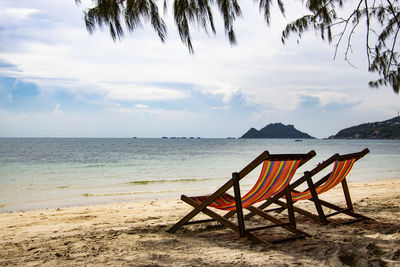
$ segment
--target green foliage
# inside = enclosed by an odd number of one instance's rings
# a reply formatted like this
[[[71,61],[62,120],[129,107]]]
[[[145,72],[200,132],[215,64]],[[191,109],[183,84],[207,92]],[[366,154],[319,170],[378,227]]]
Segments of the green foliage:
[[[330,137],[336,139],[400,139],[400,117],[395,117],[395,118],[381,122],[367,123],[347,128],[340,131],[334,136]]]
[[[105,25],[109,28],[110,34],[113,40],[119,39],[124,36],[124,30],[121,21],[125,21],[126,29],[133,32],[138,28],[142,28],[143,24],[150,21],[153,28],[158,35],[162,42],[164,42],[167,34],[167,27],[160,15],[157,0],[92,0],[94,6],[86,11],[84,17],[87,29],[92,34],[97,26],[102,29]],[[173,9],[173,15],[181,40],[188,48],[190,53],[194,52],[191,36],[191,26],[196,26],[204,30],[208,33],[211,31],[214,35],[216,33],[213,14],[213,6],[217,8],[223,20],[225,32],[231,45],[237,45],[237,40],[234,28],[234,23],[237,18],[241,17],[242,13],[237,0],[174,0],[172,5]],[[269,24],[270,20],[270,9],[272,2],[271,0],[252,0],[259,3],[259,10],[264,16],[266,23]],[[279,7],[282,13],[285,11],[281,0],[276,0]],[[167,0],[163,0],[163,5],[165,15],[168,7]],[[75,0],[76,4],[80,4],[81,0]]]
[[[323,40],[336,43],[335,58],[339,47],[343,42],[345,46],[345,59],[351,64],[348,57],[352,50],[352,40],[355,30],[361,25],[366,28],[365,44],[369,71],[379,73],[380,79],[368,82],[371,87],[378,87],[389,84],[397,94],[400,90],[400,53],[397,39],[400,28],[400,13],[399,0],[356,0],[356,2],[345,2],[341,0],[306,0],[304,4],[310,13],[288,24],[282,33],[282,42],[286,41],[293,32],[300,38],[304,32],[312,30],[318,32]],[[161,1],[164,14],[167,14],[168,0],[92,0],[94,6],[85,11],[85,21],[88,32],[93,33],[97,27],[102,28],[107,26],[113,40],[119,39],[124,36],[124,29],[132,32],[142,27],[144,23],[150,23],[162,42],[166,40],[167,30],[165,22],[160,14],[159,7]],[[191,34],[191,27],[196,26],[208,32],[216,33],[214,22],[213,10],[218,10],[224,23],[225,32],[231,45],[238,44],[234,28],[234,21],[242,15],[240,6],[237,0],[172,0],[173,16],[182,42],[187,46],[190,53],[194,52]],[[267,25],[269,25],[272,0],[253,0],[258,6],[260,12],[263,16]],[[339,15],[345,5],[354,5],[351,13],[345,16]],[[279,8],[284,15],[284,6],[282,0],[275,0]],[[74,0],[78,5],[81,0]]]
[[[150,22],[152,26],[158,35],[162,42],[164,42],[167,34],[167,28],[165,22],[160,16],[157,2],[152,0],[94,0],[94,7],[87,10],[84,15],[87,30],[92,34],[97,26],[101,28],[108,26],[111,36],[114,40],[119,39],[124,36],[124,31],[122,25],[121,20],[125,21],[126,29],[133,32],[138,28],[142,27],[144,22]],[[76,0],[76,3],[80,3],[81,0]]]
[[[305,5],[313,14],[304,16],[287,25],[282,34],[282,42],[286,41],[291,33],[296,33],[300,39],[302,34],[311,28],[320,33],[322,39],[328,39],[329,42],[335,41],[336,50],[335,56],[340,44],[344,42],[346,47],[345,52],[345,59],[349,62],[348,55],[352,50],[352,38],[356,29],[362,25],[366,25],[365,44],[369,71],[379,73],[380,79],[368,82],[370,87],[379,87],[385,85],[390,85],[395,93],[399,93],[400,87],[400,81],[399,62],[400,58],[399,51],[399,46],[396,42],[400,28],[400,9],[398,5],[398,0],[375,1],[361,0],[354,2],[355,6],[352,12],[346,16],[338,16],[337,13],[343,6],[343,0],[308,0]],[[331,34],[337,32],[335,36]]]

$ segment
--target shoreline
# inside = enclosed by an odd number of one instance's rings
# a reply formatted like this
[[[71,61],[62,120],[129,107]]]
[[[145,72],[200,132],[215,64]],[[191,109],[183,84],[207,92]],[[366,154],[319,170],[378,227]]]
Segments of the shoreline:
[[[333,224],[319,225],[300,215],[295,215],[298,228],[312,234],[310,238],[277,244],[254,244],[246,239],[241,239],[233,232],[225,228],[203,225],[186,226],[173,234],[167,233],[166,230],[192,209],[178,198],[79,206],[60,208],[8,212],[0,214],[0,265],[23,266],[75,266],[79,265],[92,266],[123,266],[142,265],[164,266],[183,265],[189,266],[212,265],[282,266],[288,265],[341,266],[347,265],[358,266],[400,266],[400,179],[378,180],[370,182],[349,182],[350,192],[356,211],[376,220],[374,221],[363,221],[351,225],[339,226]],[[345,202],[339,186],[320,196],[321,198],[337,203]],[[297,203],[302,207],[314,212],[312,203]]]
[[[61,205],[53,204],[47,207],[29,208],[21,208],[13,210],[7,210],[1,211],[1,209],[9,205],[0,203],[0,215],[9,213],[28,212],[32,211],[66,209],[84,207],[103,206],[125,204],[130,203],[145,202],[163,200],[161,201],[179,199],[181,194],[196,195],[203,191],[208,193],[214,190],[218,189],[218,187],[214,187],[207,190],[204,188],[191,190],[187,189],[179,193],[174,197],[172,193],[168,192],[170,194],[160,193],[153,193],[147,197],[139,198],[128,200],[123,199],[119,200],[108,200],[94,201],[90,204],[83,202],[80,204]],[[363,181],[358,180],[354,181],[348,180],[348,184],[356,186],[359,185],[371,184],[380,183],[388,183],[393,181],[395,182],[400,181],[400,177],[398,178],[380,178],[373,180],[368,179]],[[251,188],[252,184],[243,185],[244,191]],[[97,197],[97,195],[86,194],[90,197]],[[220,179],[221,181],[220,185],[222,185],[224,180],[229,179],[227,178],[225,179]],[[125,195],[137,194],[135,193],[130,193]],[[117,195],[124,195],[124,193],[116,194]]]

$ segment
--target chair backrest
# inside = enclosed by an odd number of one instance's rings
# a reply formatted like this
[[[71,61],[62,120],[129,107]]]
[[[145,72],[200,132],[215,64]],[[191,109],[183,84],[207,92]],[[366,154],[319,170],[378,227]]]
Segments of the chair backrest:
[[[343,181],[351,170],[355,162],[369,152],[368,148],[358,153],[350,154],[346,155],[338,156],[338,159],[334,161],[333,169],[330,173],[328,178],[322,183],[315,188],[317,194],[321,194],[331,189],[336,186]],[[293,201],[297,201],[302,200],[311,199],[312,195],[309,189],[302,192],[292,192],[292,197]]]
[[[297,169],[300,165],[301,161],[300,159],[296,160],[289,160],[285,161],[281,160],[268,160],[264,161],[260,175],[256,183],[248,193],[242,197],[242,206],[245,207],[250,206],[257,202],[261,201],[270,197],[280,192],[288,185],[295,173]]]
[[[261,171],[258,179],[254,186],[242,197],[242,207],[245,208],[270,197],[280,192],[288,185],[291,180],[297,169],[302,163],[303,159],[298,159],[294,160],[264,160]],[[234,200],[226,196],[215,200],[220,203],[212,206],[225,210],[233,210],[236,208]]]
[[[239,172],[242,179],[245,176],[261,163],[263,164],[259,177],[254,186],[242,198],[242,207],[245,208],[250,206],[257,202],[261,201],[281,192],[290,182],[298,167],[299,167],[314,156],[316,152],[312,151],[306,154],[270,154],[266,151]],[[235,200],[227,194],[222,194],[208,206],[224,210],[236,210],[236,205]],[[200,203],[206,200],[208,196],[199,196],[197,197],[191,197],[191,199],[199,203]]]
[[[327,180],[327,181],[317,188],[316,189],[317,193],[319,194],[327,191],[334,187],[343,181],[347,175],[351,170],[354,164],[357,159],[356,158],[352,158],[352,159],[341,160],[337,160],[334,165],[333,169],[330,176]]]

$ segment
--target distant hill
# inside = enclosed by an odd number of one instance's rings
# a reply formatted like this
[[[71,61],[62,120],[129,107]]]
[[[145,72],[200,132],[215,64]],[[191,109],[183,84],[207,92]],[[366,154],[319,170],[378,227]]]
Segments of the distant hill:
[[[347,128],[340,131],[335,135],[328,138],[332,139],[400,139],[400,117],[395,117],[395,118],[388,120],[380,122],[366,123],[348,128]]]
[[[315,138],[296,129],[293,125],[285,125],[281,123],[271,123],[273,124],[269,124],[260,130],[256,130],[255,128],[252,128],[245,133],[241,138],[289,138],[306,139],[310,139]]]

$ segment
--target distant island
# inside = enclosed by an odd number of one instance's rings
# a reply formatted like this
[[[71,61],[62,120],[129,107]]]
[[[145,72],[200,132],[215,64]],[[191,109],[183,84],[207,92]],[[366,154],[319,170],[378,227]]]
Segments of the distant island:
[[[389,120],[379,122],[367,123],[362,124],[344,129],[340,131],[335,135],[328,138],[333,139],[400,139],[400,117],[398,116]]]
[[[315,138],[305,133],[298,130],[292,125],[285,125],[281,123],[272,123],[259,130],[252,128],[245,133],[241,138],[285,138],[308,139],[312,139]]]

